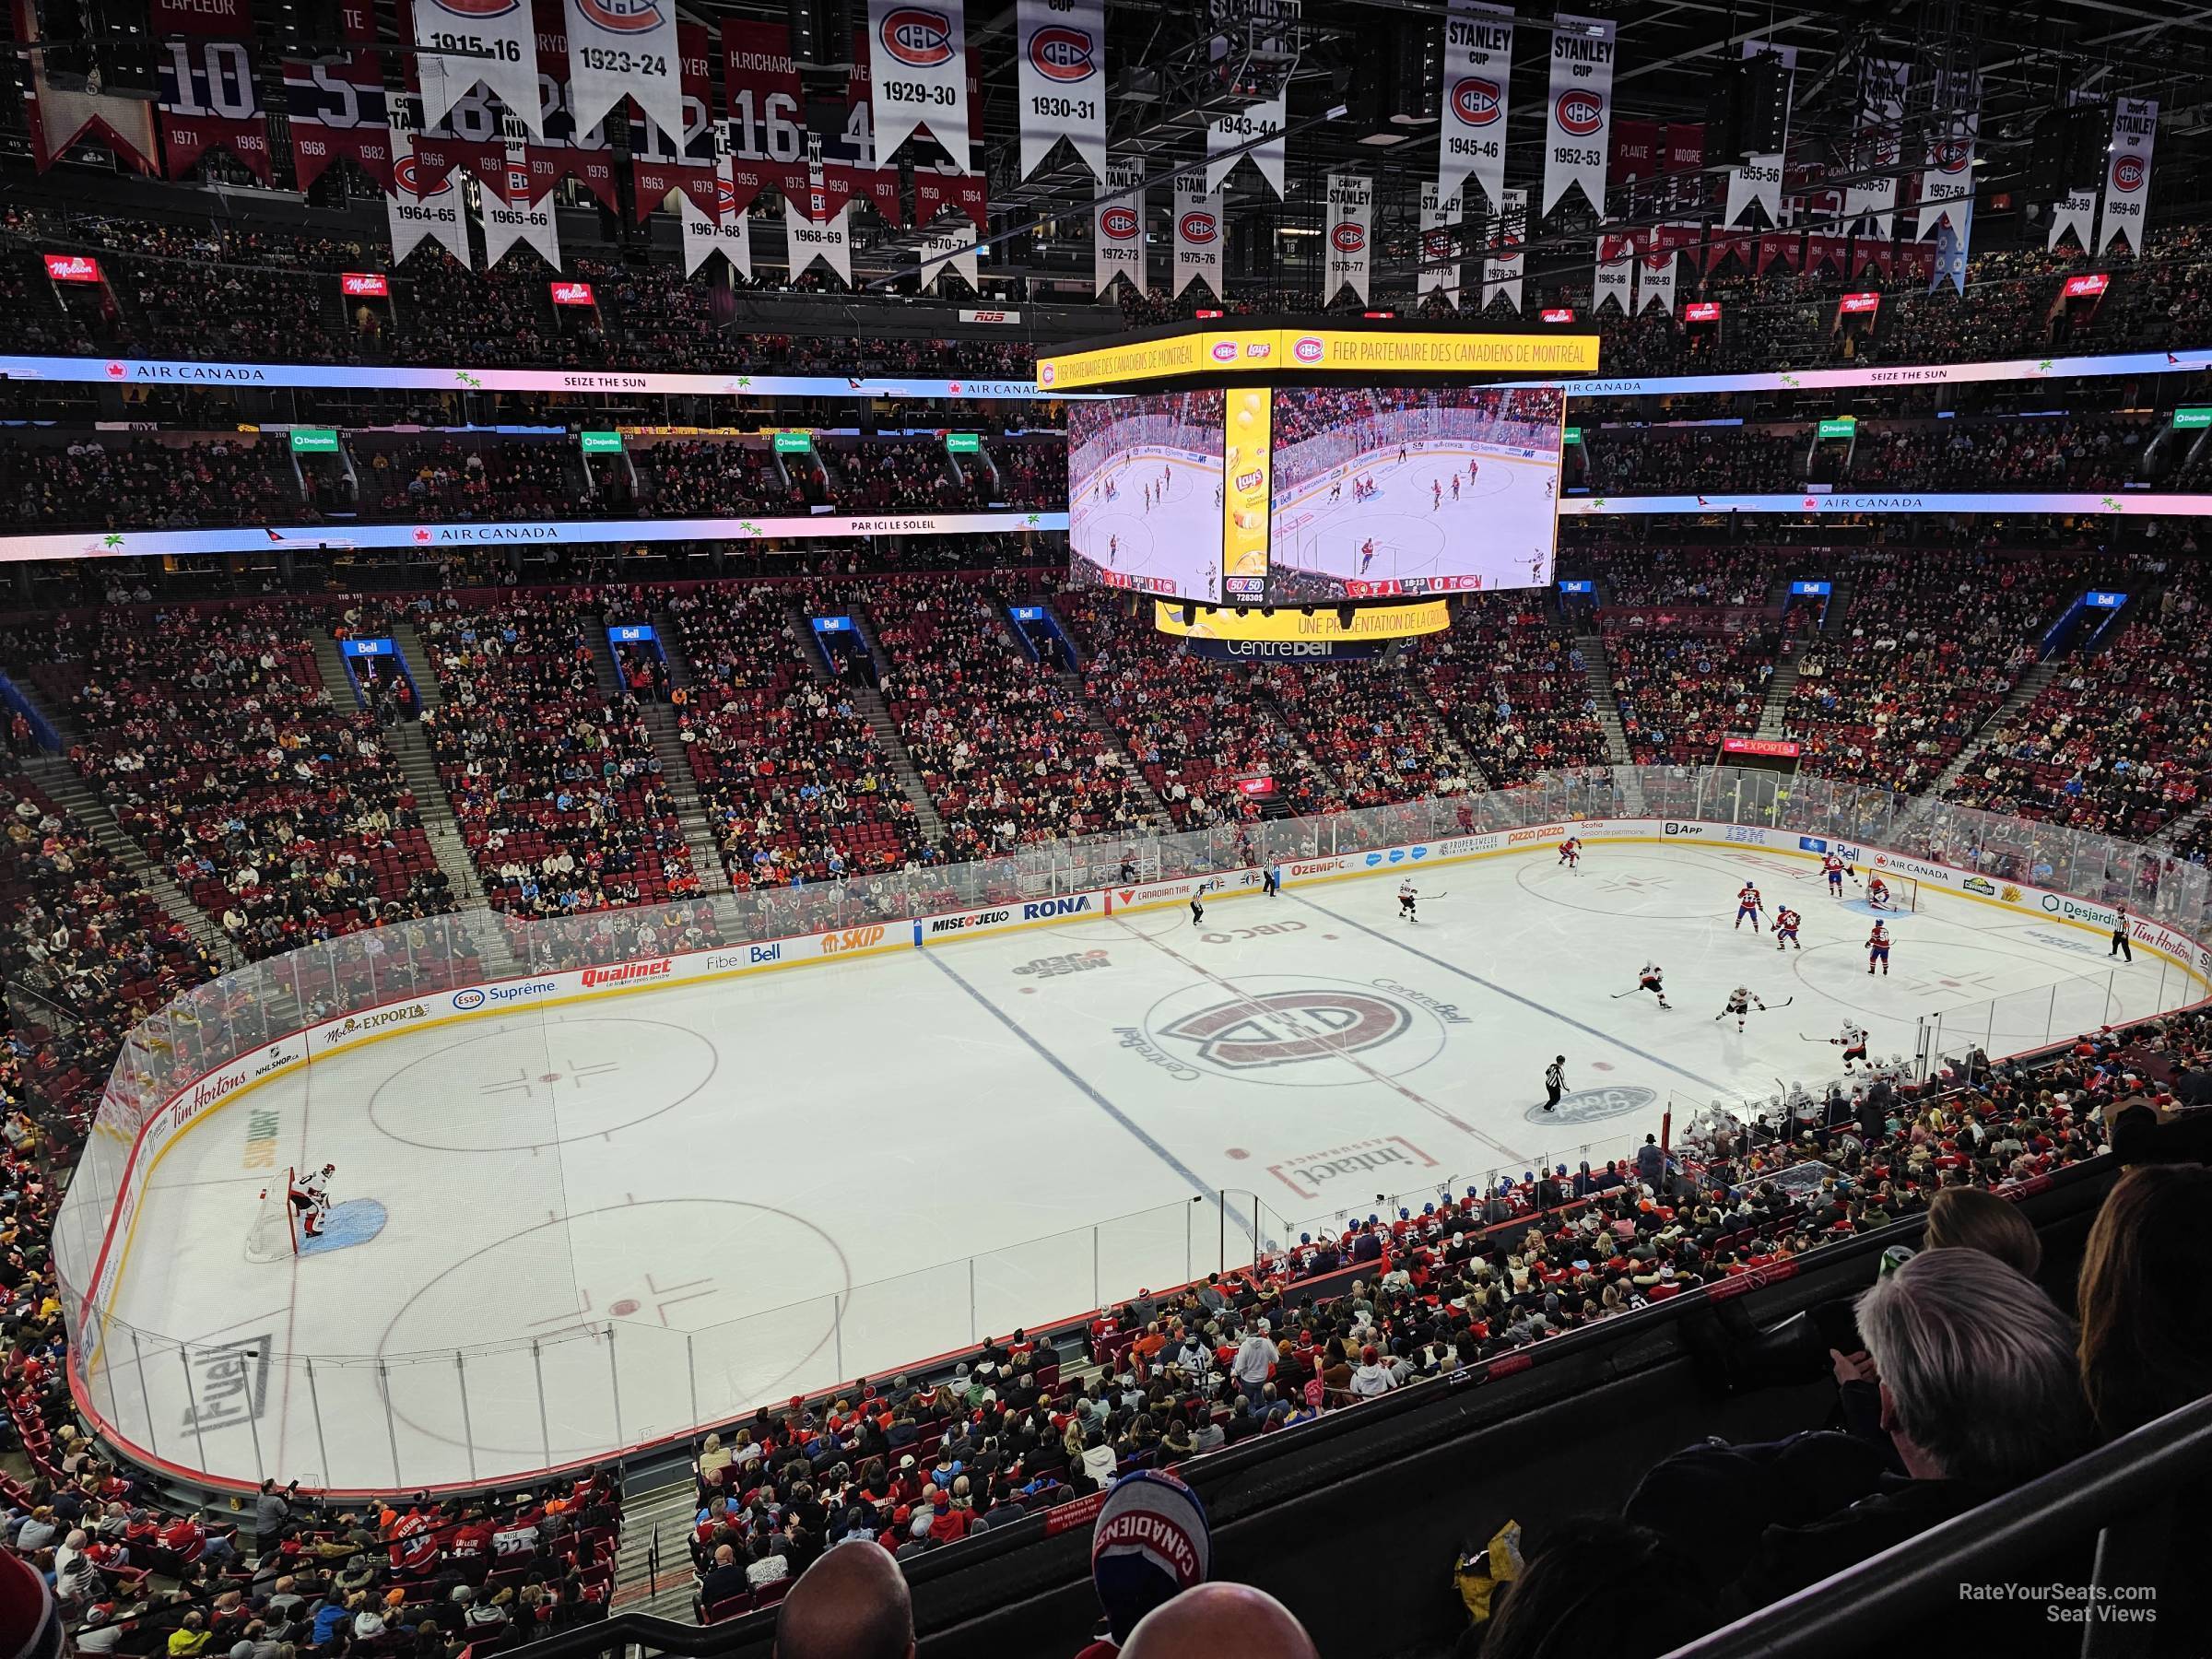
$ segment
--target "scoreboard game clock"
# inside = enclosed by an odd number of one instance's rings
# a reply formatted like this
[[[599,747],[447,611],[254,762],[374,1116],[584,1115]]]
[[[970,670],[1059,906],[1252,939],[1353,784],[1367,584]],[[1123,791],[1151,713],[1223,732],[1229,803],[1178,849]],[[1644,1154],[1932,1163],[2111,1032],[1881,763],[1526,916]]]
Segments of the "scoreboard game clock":
[[[1068,405],[1071,580],[1205,607],[1299,606],[1347,648],[1375,642],[1327,626],[1340,608],[1510,588],[1546,587],[1553,579],[1566,385],[1598,367],[1594,334],[1418,329],[1394,325],[1230,328],[1212,323],[1148,331],[1039,360],[1038,389],[1087,394]]]

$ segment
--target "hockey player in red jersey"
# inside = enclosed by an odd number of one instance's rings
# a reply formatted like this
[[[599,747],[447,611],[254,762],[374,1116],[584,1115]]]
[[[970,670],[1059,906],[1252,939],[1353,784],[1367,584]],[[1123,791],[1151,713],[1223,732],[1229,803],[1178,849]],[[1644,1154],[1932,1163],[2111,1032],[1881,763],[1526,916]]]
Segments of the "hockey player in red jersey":
[[[1842,858],[1830,852],[1823,859],[1823,872],[1826,877],[1831,899],[1841,900],[1842,880],[1847,869]]]
[[[1579,875],[1579,865],[1583,844],[1578,837],[1569,836],[1558,847],[1558,864],[1574,869]]]
[[[1754,883],[1747,881],[1739,891],[1735,925],[1739,929],[1747,917],[1751,921],[1755,933],[1759,929],[1762,902],[1759,891]]]
[[[1873,924],[1873,929],[1866,942],[1869,952],[1869,965],[1866,972],[1874,975],[1878,962],[1882,975],[1888,975],[1891,941],[1884,924],[1878,921]]]
[[[1793,908],[1785,904],[1775,912],[1771,928],[1777,940],[1777,950],[1781,951],[1791,947],[1802,948],[1798,937],[1801,916]]]
[[[1869,877],[1867,887],[1867,897],[1870,907],[1878,910],[1890,909],[1890,894],[1886,881],[1877,874]]]

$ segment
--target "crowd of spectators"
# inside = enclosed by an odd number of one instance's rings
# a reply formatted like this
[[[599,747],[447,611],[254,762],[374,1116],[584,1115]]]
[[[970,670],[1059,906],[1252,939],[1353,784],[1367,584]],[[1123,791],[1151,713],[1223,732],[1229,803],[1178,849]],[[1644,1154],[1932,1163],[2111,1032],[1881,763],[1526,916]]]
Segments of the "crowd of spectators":
[[[1495,789],[1524,783],[1541,772],[1604,763],[1606,747],[1583,653],[1567,627],[1546,615],[1542,594],[1507,591],[1469,595],[1453,606],[1453,626],[1443,634],[1421,641],[1410,658],[1412,670],[1433,702],[1445,712],[1473,764]]]
[[[135,530],[213,527],[288,520],[300,514],[300,503],[271,467],[261,441],[241,435],[192,439],[137,436],[119,440],[88,434],[58,446],[8,445],[0,449],[0,495],[16,524],[41,530]]]
[[[2060,418],[2029,419],[2010,418],[1906,426],[1863,426],[1845,478],[1851,488],[1865,489],[1912,488],[1948,491],[2005,490],[2082,490],[2119,488],[2138,478],[2144,445],[2160,429],[2146,418]]]
[[[1755,733],[1774,667],[1774,639],[1765,631],[1728,635],[1623,629],[1606,632],[1605,641],[1619,716],[1632,761],[1638,764],[1709,764],[1718,756],[1723,736]]]
[[[1397,671],[1371,663],[1352,662],[1297,667],[1280,663],[1258,669],[1253,677],[1284,712],[1310,752],[1342,782],[1345,798],[1353,806],[1375,806],[1440,794],[1458,794],[1478,786],[1461,756],[1459,747],[1435,710]]]
[[[459,440],[442,437],[394,443],[352,441],[362,505],[369,515],[420,521],[494,520],[505,516],[537,518],[587,516],[573,440]]]
[[[1679,547],[1624,541],[1611,541],[1582,549],[1568,559],[1575,574],[1597,581],[1600,606],[1688,606],[1740,608],[1764,606],[1779,574],[1774,548],[1762,546],[1702,546]]]

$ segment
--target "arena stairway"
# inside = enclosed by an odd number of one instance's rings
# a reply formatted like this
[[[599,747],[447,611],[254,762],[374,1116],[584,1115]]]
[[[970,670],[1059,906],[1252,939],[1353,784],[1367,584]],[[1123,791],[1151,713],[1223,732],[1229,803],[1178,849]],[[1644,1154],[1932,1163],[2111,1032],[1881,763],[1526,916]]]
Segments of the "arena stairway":
[[[1956,781],[1964,775],[1984,747],[1986,735],[2002,727],[2025,709],[2057,673],[2056,664],[2040,661],[2026,671],[2003,703],[1982,724],[1925,793],[1921,795],[1903,821],[1909,827],[1930,813]]]
[[[687,1464],[677,1466],[675,1478],[624,1491],[614,1584],[610,1603],[611,1611],[647,1613],[685,1624],[694,1623],[697,1579],[688,1542],[697,1513],[697,1487]]]
[[[662,769],[662,775],[677,806],[677,817],[704,890],[711,895],[729,894],[733,889],[688,756],[681,742],[678,718],[668,705],[655,701],[643,705],[643,721]]]
[[[1596,706],[1596,719],[1606,737],[1606,760],[1611,764],[1623,767],[1630,763],[1630,751],[1609,672],[1609,659],[1602,636],[1594,632],[1580,632],[1574,636],[1574,646],[1583,653],[1584,677]]]
[[[846,691],[854,708],[867,724],[903,795],[912,805],[925,838],[933,846],[943,847],[947,831],[881,694],[872,688],[847,685]]]

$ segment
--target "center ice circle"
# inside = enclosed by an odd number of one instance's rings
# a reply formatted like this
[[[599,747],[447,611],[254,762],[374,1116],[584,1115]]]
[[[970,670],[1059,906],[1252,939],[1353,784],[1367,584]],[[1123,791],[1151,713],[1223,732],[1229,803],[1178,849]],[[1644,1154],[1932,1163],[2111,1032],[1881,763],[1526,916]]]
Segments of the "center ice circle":
[[[680,1025],[629,1017],[593,1016],[553,1020],[525,1014],[431,1049],[400,1067],[377,1087],[369,1102],[371,1119],[383,1135],[408,1145],[441,1151],[508,1151],[597,1138],[646,1121],[686,1102],[714,1077],[720,1056],[707,1036]]]
[[[1442,1051],[1446,1037],[1445,1021],[1430,1008],[1373,984],[1310,976],[1267,975],[1188,985],[1154,1004],[1143,1019],[1147,1038],[1164,1053],[1216,1077],[1283,1087],[1339,1087],[1364,1075],[1400,1077],[1424,1066]]]

